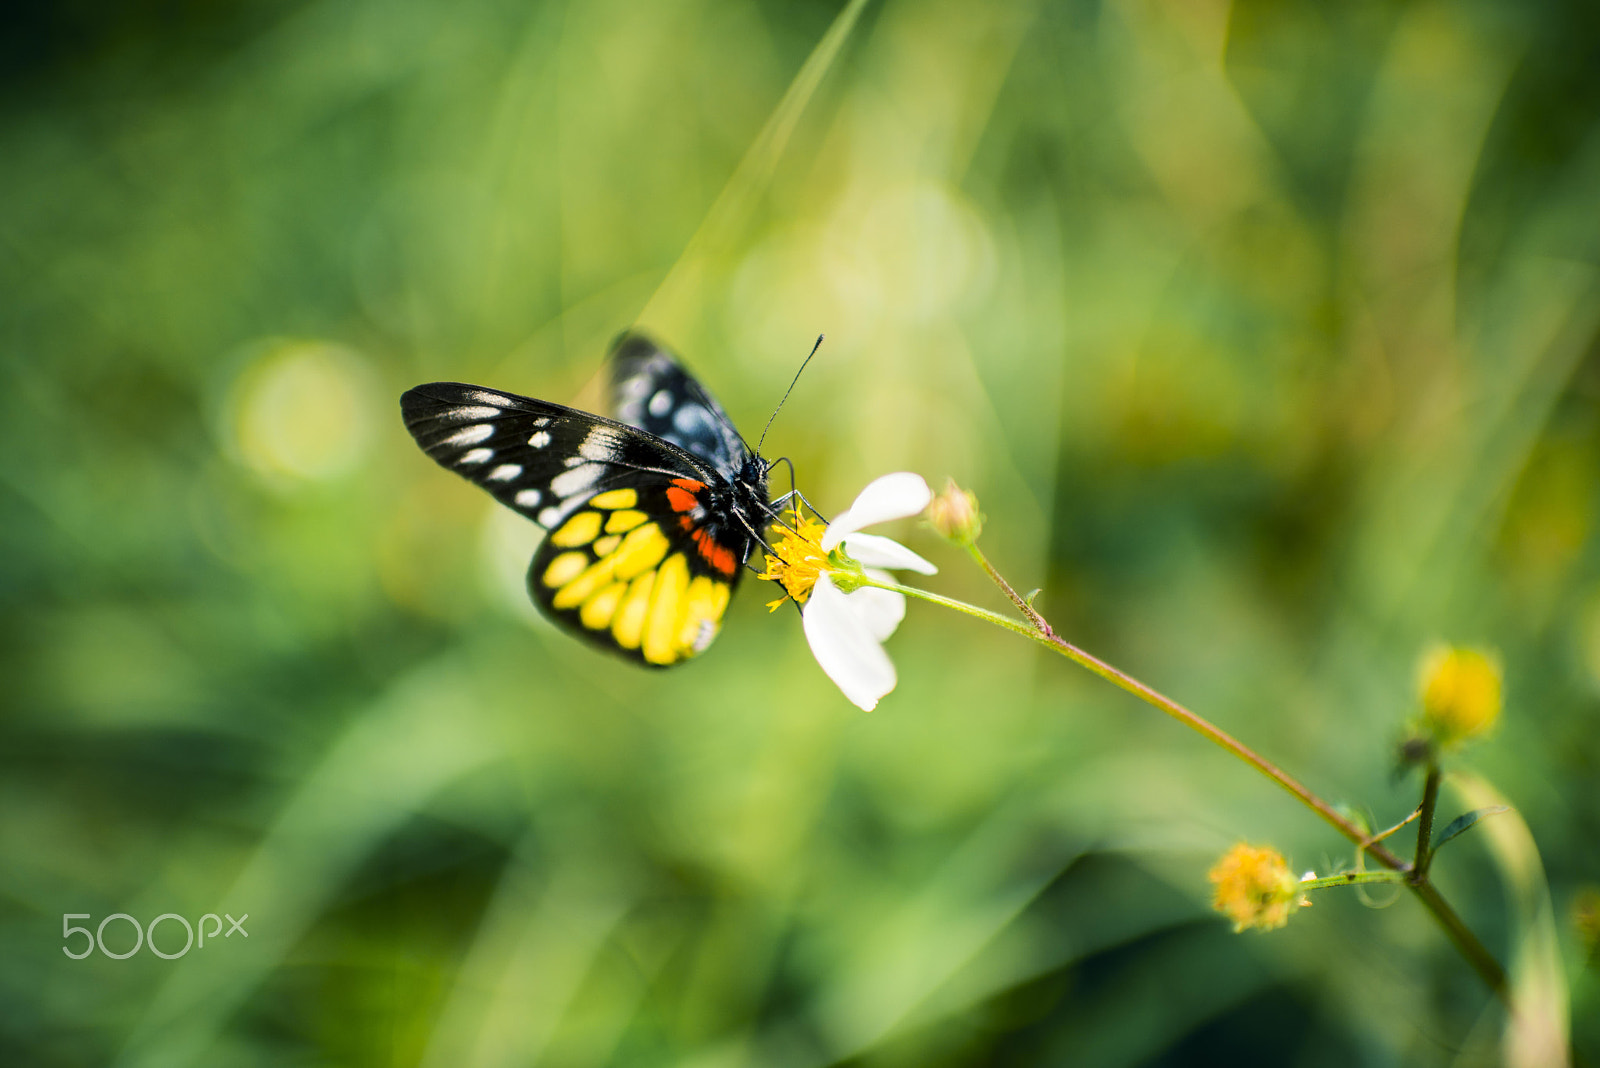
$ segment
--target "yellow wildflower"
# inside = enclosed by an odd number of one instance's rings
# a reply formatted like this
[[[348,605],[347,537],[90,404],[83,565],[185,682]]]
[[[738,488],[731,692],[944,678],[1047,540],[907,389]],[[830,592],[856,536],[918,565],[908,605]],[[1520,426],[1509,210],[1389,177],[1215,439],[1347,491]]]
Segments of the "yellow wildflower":
[[[905,615],[906,595],[897,589],[893,571],[903,569],[931,575],[937,570],[931,563],[890,538],[861,532],[865,526],[921,514],[933,496],[922,476],[899,471],[876,478],[859,493],[851,505],[825,526],[794,511],[791,523],[780,525],[777,545],[766,556],[766,571],[759,577],[781,583],[789,598],[800,604],[803,629],[810,649],[825,673],[855,705],[869,712],[896,685],[897,675],[882,647]],[[787,598],[769,604],[774,611]]]
[[[820,521],[804,516],[795,509],[788,526],[778,528],[781,534],[773,547],[775,554],[765,554],[766,569],[759,578],[777,582],[785,589],[787,595],[767,604],[773,612],[790,598],[801,605],[805,602],[821,571],[828,568],[828,555],[819,545],[826,528]]]
[[[1216,887],[1213,902],[1215,908],[1233,920],[1235,933],[1251,927],[1269,930],[1284,926],[1293,910],[1310,903],[1299,891],[1300,880],[1296,878],[1279,852],[1269,846],[1253,847],[1240,842],[1230,849],[1208,873],[1208,878]]]
[[[1475,649],[1438,645],[1427,652],[1422,660],[1419,676],[1424,726],[1440,745],[1447,745],[1484,733],[1497,721],[1502,705],[1502,676],[1499,664],[1492,654]]]

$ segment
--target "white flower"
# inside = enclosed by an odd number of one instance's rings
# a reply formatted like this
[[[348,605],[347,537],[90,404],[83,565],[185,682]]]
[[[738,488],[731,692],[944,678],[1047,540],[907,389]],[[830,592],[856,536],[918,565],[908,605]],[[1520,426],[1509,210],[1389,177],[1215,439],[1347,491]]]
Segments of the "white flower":
[[[837,570],[826,555],[842,544],[845,553],[860,566],[860,573],[878,582],[895,582],[886,569],[904,569],[934,575],[936,566],[889,538],[859,532],[863,526],[920,514],[932,499],[931,491],[921,476],[903,471],[875,479],[815,540],[814,532],[821,524],[803,522],[781,537],[777,557],[768,556],[766,577],[783,583],[790,595],[803,600],[802,617],[804,632],[818,664],[852,702],[869,712],[898,682],[894,666],[881,646],[905,615],[905,596],[895,591],[863,585],[846,594],[831,576]]]

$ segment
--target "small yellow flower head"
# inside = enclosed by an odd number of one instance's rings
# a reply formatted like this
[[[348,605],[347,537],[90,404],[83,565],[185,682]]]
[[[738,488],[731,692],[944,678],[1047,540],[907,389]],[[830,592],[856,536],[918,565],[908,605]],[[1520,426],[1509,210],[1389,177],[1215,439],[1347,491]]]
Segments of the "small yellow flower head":
[[[1300,880],[1293,874],[1282,855],[1270,846],[1254,847],[1240,843],[1232,847],[1208,873],[1208,878],[1216,887],[1213,902],[1215,908],[1233,920],[1236,934],[1249,927],[1271,930],[1285,926],[1291,912],[1310,903],[1299,891]]]
[[[1493,655],[1479,650],[1441,645],[1428,650],[1421,663],[1419,678],[1424,728],[1442,747],[1485,733],[1498,718],[1502,703],[1502,676],[1500,667]]]
[[[816,582],[819,572],[830,568],[828,553],[821,549],[820,542],[825,530],[825,525],[813,518],[807,518],[797,510],[792,512],[789,526],[779,527],[780,535],[774,548],[776,555],[765,554],[766,569],[759,578],[777,582],[786,590],[786,596],[769,603],[769,609],[774,611],[789,599],[804,604]]]
[[[962,543],[969,543],[975,540],[981,531],[982,521],[975,495],[959,488],[953,479],[947,479],[946,488],[932,500],[925,513],[934,530],[943,537]]]

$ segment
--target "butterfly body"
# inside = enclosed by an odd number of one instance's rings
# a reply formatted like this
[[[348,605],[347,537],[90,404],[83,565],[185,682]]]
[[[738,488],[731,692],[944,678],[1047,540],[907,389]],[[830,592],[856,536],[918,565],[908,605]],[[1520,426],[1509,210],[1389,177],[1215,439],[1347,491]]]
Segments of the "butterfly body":
[[[626,333],[611,348],[613,420],[543,400],[460,383],[435,383],[411,389],[400,399],[406,426],[421,447],[440,465],[469,479],[550,532],[532,558],[527,581],[532,598],[555,622],[592,643],[649,666],[669,666],[699,654],[715,636],[739,575],[768,520],[767,464],[748,449],[721,408],[671,356],[640,334]]]

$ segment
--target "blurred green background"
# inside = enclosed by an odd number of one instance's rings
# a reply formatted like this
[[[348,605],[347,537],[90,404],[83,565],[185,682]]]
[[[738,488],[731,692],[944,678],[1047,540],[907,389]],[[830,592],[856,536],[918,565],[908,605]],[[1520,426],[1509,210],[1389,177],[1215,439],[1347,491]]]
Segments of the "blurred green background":
[[[825,511],[892,469],[955,476],[982,498],[989,555],[1071,638],[1211,717],[1322,792],[1393,822],[1416,804],[1417,782],[1391,777],[1422,648],[1436,638],[1497,646],[1508,676],[1502,727],[1465,759],[1518,806],[1550,880],[1498,864],[1482,832],[1461,838],[1435,869],[1439,885],[1503,960],[1553,930],[1577,1048],[1600,1063],[1600,978],[1572,911],[1600,875],[1600,500],[1600,15],[1590,0],[877,2],[862,6],[748,0],[144,2],[21,4],[0,39],[0,542],[5,708],[0,748],[0,1062],[22,1065],[453,1065],[1480,1064],[1500,1058],[1501,1013],[1419,906],[1327,891],[1283,932],[1237,936],[1208,907],[1207,867],[1234,840],[1274,843],[1302,870],[1347,863],[1346,845],[1273,785],[1116,690],[1004,633],[920,604],[889,644],[902,681],[873,714],[850,707],[812,662],[793,611],[766,613],[773,588],[745,589],[706,657],[664,674],[632,669],[550,629],[527,604],[521,577],[538,531],[426,460],[400,426],[398,393],[423,380],[454,379],[594,405],[606,340],[638,321],[679,351],[751,436],[819,333],[829,336],[767,440]],[[66,959],[61,916],[249,914],[246,930],[183,956]],[[913,522],[892,530],[944,568],[933,589],[1000,608],[981,575]]]

